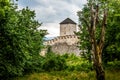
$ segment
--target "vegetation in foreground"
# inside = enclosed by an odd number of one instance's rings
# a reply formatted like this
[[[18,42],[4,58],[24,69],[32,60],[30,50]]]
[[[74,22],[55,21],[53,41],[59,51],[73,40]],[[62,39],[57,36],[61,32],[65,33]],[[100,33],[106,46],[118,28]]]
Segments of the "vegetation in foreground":
[[[26,75],[22,77],[18,77],[13,80],[96,80],[95,76],[95,72],[93,71],[87,72],[89,73],[82,71],[51,71],[53,72],[48,72],[34,73],[27,75]],[[106,80],[119,80],[120,79],[120,75],[119,77],[120,74],[120,70],[119,72],[117,71],[106,71]]]
[[[54,53],[50,53],[44,57],[44,61],[41,66],[42,67],[41,70],[43,71],[38,72],[34,71],[30,73],[27,73],[26,75],[14,78],[14,80],[96,80],[95,73],[95,72],[92,67],[91,63],[83,58],[78,57],[72,54],[73,55],[70,55],[66,54],[61,56],[59,55],[55,55]],[[119,67],[120,65],[118,65],[119,63],[119,61],[115,61],[113,62],[109,62],[109,63],[105,65],[106,73],[106,80],[119,80],[120,78],[120,72]],[[52,64],[51,66],[49,65]],[[107,65],[107,69],[106,67]],[[116,71],[115,69],[116,67]],[[13,78],[11,79],[13,80]],[[112,70],[113,69],[115,70]]]

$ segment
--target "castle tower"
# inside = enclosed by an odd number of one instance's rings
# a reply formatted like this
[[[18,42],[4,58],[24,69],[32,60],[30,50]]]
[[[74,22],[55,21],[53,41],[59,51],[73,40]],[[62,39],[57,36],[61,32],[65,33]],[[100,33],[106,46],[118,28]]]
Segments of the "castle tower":
[[[73,35],[74,35],[74,32],[76,32],[76,23],[69,18],[66,19],[60,23],[60,36]]]

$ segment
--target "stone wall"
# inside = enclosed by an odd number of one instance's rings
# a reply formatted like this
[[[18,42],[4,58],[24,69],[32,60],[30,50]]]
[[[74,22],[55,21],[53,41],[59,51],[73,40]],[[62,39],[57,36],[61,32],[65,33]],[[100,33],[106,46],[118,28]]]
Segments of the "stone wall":
[[[80,51],[81,52],[77,46],[78,46],[77,42],[78,44],[78,37],[75,35],[67,35],[65,36],[60,36],[48,41],[44,42],[44,45],[50,45],[51,46],[51,50],[56,53],[60,54],[69,53],[73,53],[77,55],[80,55]]]
[[[76,24],[61,24],[60,27],[60,36],[73,35],[74,35],[74,32],[76,32]]]
[[[77,44],[74,44],[70,45],[65,42],[63,43],[57,43],[51,46],[51,50],[56,53],[61,55],[66,53],[70,54],[74,54],[78,56],[79,54],[80,56],[80,51],[78,47],[77,48]]]

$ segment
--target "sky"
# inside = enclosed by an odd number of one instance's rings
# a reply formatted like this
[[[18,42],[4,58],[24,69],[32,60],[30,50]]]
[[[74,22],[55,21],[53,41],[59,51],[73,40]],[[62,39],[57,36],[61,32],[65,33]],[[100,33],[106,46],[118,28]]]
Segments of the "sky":
[[[39,29],[43,29],[47,30],[49,34],[45,36],[48,37],[54,37],[59,36],[59,31],[60,25],[58,24],[64,20],[69,17],[70,18],[75,22],[78,23],[78,19],[77,12],[81,10],[83,7],[83,5],[88,1],[84,0],[18,0],[18,8],[20,9],[24,8],[28,6],[31,10],[35,10],[36,15],[36,19],[41,23],[42,23],[42,27],[41,25]]]

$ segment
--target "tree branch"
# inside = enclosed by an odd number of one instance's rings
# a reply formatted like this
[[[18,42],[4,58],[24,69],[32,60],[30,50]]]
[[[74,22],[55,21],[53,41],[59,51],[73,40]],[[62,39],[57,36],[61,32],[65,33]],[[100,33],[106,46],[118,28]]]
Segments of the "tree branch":
[[[104,13],[104,15],[102,24],[102,28],[100,38],[100,42],[99,43],[100,49],[102,49],[104,44],[105,36],[105,28],[107,24],[107,10],[105,8]]]

